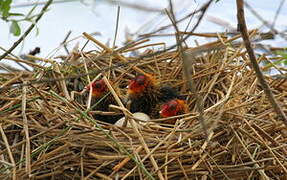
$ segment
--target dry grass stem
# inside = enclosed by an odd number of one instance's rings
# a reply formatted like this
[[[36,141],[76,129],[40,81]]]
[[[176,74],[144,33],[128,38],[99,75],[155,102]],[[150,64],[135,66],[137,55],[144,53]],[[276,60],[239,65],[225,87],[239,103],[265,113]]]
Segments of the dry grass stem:
[[[273,108],[250,64],[250,56],[240,41],[241,34],[202,33],[194,34],[216,38],[214,41],[194,47],[188,47],[182,40],[191,33],[181,31],[174,17],[169,15],[175,29],[179,43],[174,50],[165,47],[165,42],[154,42],[146,38],[130,42],[121,47],[109,47],[85,32],[83,37],[94,43],[99,49],[86,50],[86,45],[68,54],[69,59],[59,64],[54,55],[48,58],[32,57],[35,59],[50,64],[50,67],[40,67],[37,62],[26,63],[33,71],[26,71],[1,73],[0,84],[0,179],[8,178],[13,179],[176,179],[286,179],[287,169],[286,159],[287,151],[287,132],[286,127]],[[143,125],[139,119],[134,119],[127,105],[127,87],[129,80],[139,73],[151,74],[156,78],[160,86],[167,85],[178,90],[181,98],[186,100],[189,112],[172,118],[178,119],[175,124],[164,124],[169,118],[160,118],[154,117]],[[102,77],[109,90],[108,96],[116,100],[104,111],[92,107],[103,101],[93,102],[92,93],[84,87]],[[287,113],[287,88],[286,79],[263,75],[283,112]],[[92,114],[103,115],[124,115],[132,127],[119,127],[93,118]],[[258,29],[247,32],[251,38],[259,34]],[[199,117],[203,118],[208,133],[203,131]],[[260,54],[258,61],[267,61],[269,57]],[[14,61],[18,60],[14,57],[7,57]],[[168,51],[156,51],[163,48]],[[67,40],[66,45],[74,40]],[[283,72],[282,67],[277,67]],[[202,112],[198,109],[200,105]]]

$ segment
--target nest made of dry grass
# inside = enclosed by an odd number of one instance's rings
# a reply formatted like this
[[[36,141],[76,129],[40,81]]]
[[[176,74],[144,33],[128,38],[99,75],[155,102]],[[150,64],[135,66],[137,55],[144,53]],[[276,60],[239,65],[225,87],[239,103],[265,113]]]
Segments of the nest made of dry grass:
[[[245,49],[241,46],[234,47],[231,43],[217,41],[212,44],[219,47],[195,57],[194,52],[209,47],[211,43],[194,48],[184,49],[188,55],[196,94],[190,93],[183,73],[181,52],[176,50],[154,54],[153,50],[147,50],[141,53],[137,51],[144,47],[139,43],[130,47],[125,47],[117,51],[113,51],[102,44],[96,43],[104,50],[85,52],[73,52],[69,57],[65,57],[64,63],[57,63],[52,60],[38,59],[53,64],[49,67],[29,64],[35,68],[34,72],[9,73],[1,74],[1,87],[6,87],[20,82],[27,83],[31,80],[43,80],[43,82],[17,88],[11,88],[1,91],[0,105],[1,109],[0,116],[1,145],[0,154],[0,179],[16,178],[21,179],[111,179],[119,178],[138,179],[146,178],[153,179],[255,179],[263,178],[284,179],[287,173],[287,129],[274,112],[257,80],[256,76],[251,69]],[[115,96],[125,98],[127,81],[136,74],[143,72],[152,74],[162,83],[168,84],[179,90],[186,97],[191,113],[180,116],[175,126],[164,126],[154,119],[144,126],[135,126],[131,128],[114,126],[93,119],[87,111],[87,93],[74,93],[81,90],[96,77],[99,78],[99,74],[88,74],[84,76],[76,76],[122,63],[136,61],[140,56],[140,61],[106,71],[103,75],[110,80],[112,87],[119,90]],[[287,112],[287,100],[286,80],[279,80],[265,76],[283,110]],[[208,130],[208,137],[206,137],[199,120],[198,105],[195,99],[195,95],[202,96],[204,110],[203,117]],[[56,81],[45,81],[49,79],[58,78],[73,77]],[[120,110],[125,110],[120,104],[116,104]],[[130,51],[138,54],[130,57]],[[263,55],[259,60],[265,60]]]

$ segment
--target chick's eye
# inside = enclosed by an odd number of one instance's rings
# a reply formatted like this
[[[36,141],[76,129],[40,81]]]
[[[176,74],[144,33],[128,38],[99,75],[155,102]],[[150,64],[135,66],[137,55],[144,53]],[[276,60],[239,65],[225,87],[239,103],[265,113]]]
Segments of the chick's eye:
[[[138,85],[144,85],[145,81],[145,77],[144,76],[140,76],[135,79],[137,80],[135,80]]]
[[[102,85],[99,83],[95,83],[94,86],[94,88],[101,88]]]
[[[144,80],[143,79],[139,79],[136,81],[138,85],[144,85]]]
[[[172,102],[169,106],[170,111],[171,110],[175,110],[177,106],[177,104],[173,103]]]

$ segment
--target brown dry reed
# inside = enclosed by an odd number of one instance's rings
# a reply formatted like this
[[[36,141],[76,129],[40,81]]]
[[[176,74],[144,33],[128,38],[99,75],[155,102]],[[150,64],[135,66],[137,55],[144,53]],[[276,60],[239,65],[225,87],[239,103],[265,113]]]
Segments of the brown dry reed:
[[[287,129],[272,108],[259,84],[255,74],[251,69],[248,56],[243,44],[234,42],[240,35],[227,38],[218,34],[218,40],[193,48],[182,47],[188,61],[195,91],[190,92],[183,71],[181,53],[177,50],[155,53],[152,48],[164,45],[164,43],[149,44],[148,38],[131,45],[113,49],[108,47],[85,32],[84,37],[97,45],[99,49],[87,52],[75,50],[60,63],[52,59],[30,57],[35,61],[23,60],[8,56],[6,59],[23,63],[34,68],[33,72],[21,71],[11,71],[1,74],[0,84],[1,88],[0,101],[0,179],[142,179],[287,179]],[[179,116],[176,125],[162,125],[163,119],[153,119],[145,125],[138,125],[138,120],[133,120],[125,104],[127,82],[138,73],[149,73],[156,77],[158,84],[167,84],[177,89],[188,102],[190,113]],[[92,107],[98,104],[91,104],[91,96],[83,87],[95,80],[104,77],[117,103],[112,106],[113,110],[126,116],[132,127],[119,127],[98,121],[91,116]],[[286,79],[276,79],[266,75],[265,78],[285,113],[287,112],[287,86]],[[203,116],[208,132],[208,138],[201,127],[195,94],[200,97],[203,108]],[[269,59],[263,55],[258,55],[258,63]],[[124,66],[108,69],[120,63],[129,63]],[[32,80],[43,81],[42,83],[28,83]],[[257,31],[251,31],[250,36],[255,35]],[[47,62],[51,66],[41,66]],[[109,112],[93,112],[105,114]],[[20,82],[24,86],[17,86]]]

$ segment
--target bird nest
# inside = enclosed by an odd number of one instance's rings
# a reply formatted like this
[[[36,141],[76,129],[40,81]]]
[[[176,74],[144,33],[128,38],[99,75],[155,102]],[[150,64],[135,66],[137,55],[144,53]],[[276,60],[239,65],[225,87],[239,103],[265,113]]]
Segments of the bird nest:
[[[111,49],[87,34],[83,35],[102,49],[87,52],[74,50],[61,64],[52,59],[45,59],[34,57],[34,60],[50,63],[49,67],[30,61],[23,61],[34,68],[34,72],[1,73],[0,124],[1,135],[0,140],[0,179],[16,178],[21,179],[126,179],[237,179],[285,179],[287,172],[287,129],[272,108],[249,63],[249,58],[242,44],[233,45],[234,40],[240,36],[220,40],[193,48],[182,47],[177,50],[161,51],[153,51],[152,48],[164,43],[147,44],[146,40],[130,43],[123,47]],[[152,119],[144,125],[140,125],[136,119],[128,118],[133,127],[117,126],[96,120],[90,114],[92,104],[87,92],[81,92],[87,84],[100,77],[108,78],[111,90],[118,89],[111,92],[118,102],[111,107],[131,118],[125,104],[126,88],[128,81],[138,73],[148,73],[153,75],[157,81],[177,89],[186,100],[189,107],[189,113],[178,116],[175,125],[163,125],[164,119]],[[265,76],[278,102],[286,114],[287,111],[287,81]],[[266,56],[260,56],[258,61],[266,61]]]

